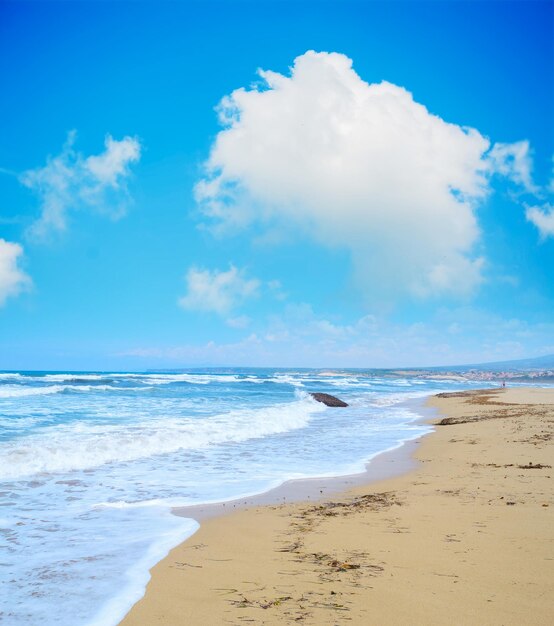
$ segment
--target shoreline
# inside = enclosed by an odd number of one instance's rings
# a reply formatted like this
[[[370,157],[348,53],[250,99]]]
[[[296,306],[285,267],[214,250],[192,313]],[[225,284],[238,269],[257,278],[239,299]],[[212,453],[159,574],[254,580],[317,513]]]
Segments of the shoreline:
[[[352,484],[352,477],[341,477],[343,491],[335,481],[313,500],[281,503],[278,499],[269,504],[238,505],[194,513],[203,520],[200,529],[151,570],[152,578],[143,597],[121,622],[124,626],[154,624],[208,623],[307,624],[366,623],[393,624],[398,623],[445,624],[455,606],[461,613],[459,624],[546,624],[554,618],[547,601],[548,581],[554,572],[543,552],[552,541],[552,525],[543,521],[553,516],[552,488],[544,490],[547,468],[543,460],[503,464],[473,462],[472,471],[459,469],[476,455],[526,456],[550,445],[550,438],[522,446],[498,437],[500,429],[520,432],[540,426],[549,432],[554,421],[554,390],[521,389],[473,391],[430,400],[432,405],[450,416],[468,411],[468,396],[481,394],[482,403],[471,406],[474,415],[465,422],[435,429],[431,437],[419,436],[391,452],[393,456],[412,448],[417,460],[412,467],[392,478],[368,480],[368,469]],[[532,469],[527,475],[501,478],[498,467]],[[509,498],[483,500],[486,491],[505,489],[510,484]],[[464,447],[458,446],[453,430],[470,435]],[[531,419],[521,421],[521,400],[514,401],[514,397],[525,397],[523,404]],[[540,483],[541,489],[526,491],[528,479]],[[413,611],[420,601],[417,594],[423,594],[424,613]],[[523,558],[513,547],[514,540],[522,553],[534,553],[534,558]],[[490,410],[503,412],[504,420],[491,419]],[[473,562],[469,568],[462,552],[472,553]],[[533,512],[526,511],[525,499],[533,501]],[[463,541],[470,543],[467,551],[456,550]],[[486,446],[478,439],[474,432],[488,437]],[[520,582],[524,587],[514,599],[514,590]],[[534,532],[521,537],[531,523]],[[381,459],[388,470],[394,462]],[[427,571],[431,560],[436,571]],[[499,397],[511,402],[489,401]],[[488,525],[497,527],[491,536]],[[498,610],[499,595],[504,608]]]
[[[415,454],[422,439],[433,432],[433,427],[429,431],[405,440],[392,448],[377,453],[366,461],[364,470],[357,473],[301,478],[286,480],[279,485],[257,494],[236,498],[226,501],[174,507],[170,511],[177,516],[193,519],[199,523],[206,520],[230,514],[235,511],[253,507],[304,502],[316,502],[327,497],[342,493],[358,486],[405,475],[415,470],[418,464]],[[437,416],[437,410],[427,404],[432,395],[406,401],[394,406],[408,409],[418,416],[409,423],[432,426],[432,422]]]
[[[333,474],[287,479],[279,484],[264,491],[227,500],[189,505],[167,507],[167,512],[172,516],[183,518],[197,526],[194,530],[186,532],[173,542],[161,541],[162,547],[155,551],[156,557],[144,557],[151,563],[145,568],[137,564],[126,571],[128,576],[134,581],[124,595],[118,594],[106,602],[92,619],[91,626],[107,623],[122,624],[126,617],[143,598],[154,568],[168,557],[175,548],[193,541],[201,527],[207,520],[218,519],[238,511],[260,506],[284,505],[305,502],[316,502],[366,484],[407,474],[417,467],[415,452],[423,437],[433,432],[431,424],[437,410],[425,405],[431,394],[417,395],[413,397],[393,404],[393,408],[407,410],[410,415],[406,416],[405,424],[427,429],[408,438],[401,439],[397,444],[356,463],[363,466],[363,470],[342,474]],[[137,588],[136,580],[142,581]],[[386,412],[389,406],[382,408]]]
[[[151,564],[146,570],[137,566],[132,568],[134,572],[132,578],[144,580],[140,597],[135,586],[129,594],[136,598],[129,605],[124,598],[117,596],[108,601],[91,621],[90,626],[99,626],[107,621],[114,612],[120,616],[115,624],[122,624],[135,605],[141,602],[144,597],[153,569],[167,558],[175,548],[192,541],[206,520],[219,519],[241,510],[246,510],[261,506],[285,505],[306,502],[314,503],[357,487],[410,473],[418,464],[415,455],[422,438],[432,433],[434,429],[429,430],[402,441],[389,449],[379,452],[364,462],[364,470],[356,473],[289,479],[272,488],[262,492],[224,501],[169,507],[168,512],[176,517],[185,518],[196,525],[195,529],[169,547],[165,544],[154,561],[148,559]],[[405,408],[416,416],[410,420],[409,424],[429,426],[436,413],[435,409],[426,405],[431,394],[397,403],[394,408]]]

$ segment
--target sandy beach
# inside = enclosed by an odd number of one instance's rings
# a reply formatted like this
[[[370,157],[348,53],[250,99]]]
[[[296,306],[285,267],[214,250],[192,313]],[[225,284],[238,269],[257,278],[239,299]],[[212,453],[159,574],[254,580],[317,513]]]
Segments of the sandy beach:
[[[415,624],[544,625],[554,623],[554,505],[553,488],[554,389],[516,388],[442,394],[428,401],[437,411],[435,432],[423,438],[414,451],[415,463],[397,476],[360,485],[317,501],[252,506],[202,520],[200,530],[155,566],[144,598],[136,604],[123,621],[124,626],[250,624],[362,625]]]

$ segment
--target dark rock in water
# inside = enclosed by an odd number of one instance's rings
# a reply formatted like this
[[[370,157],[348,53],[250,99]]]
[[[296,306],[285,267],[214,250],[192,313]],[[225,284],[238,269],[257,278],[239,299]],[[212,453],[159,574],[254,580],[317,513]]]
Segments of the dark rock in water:
[[[326,406],[333,407],[347,407],[348,404],[332,395],[324,393],[312,393],[310,394],[316,401],[324,403]]]

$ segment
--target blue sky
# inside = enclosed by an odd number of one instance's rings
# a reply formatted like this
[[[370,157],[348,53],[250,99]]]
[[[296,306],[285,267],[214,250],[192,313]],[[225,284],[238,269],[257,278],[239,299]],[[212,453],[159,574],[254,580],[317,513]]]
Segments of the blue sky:
[[[553,5],[549,2],[395,2],[237,1],[214,2],[3,2],[0,8],[0,120],[0,369],[133,369],[221,365],[346,367],[421,366],[498,360],[554,353],[554,134]]]

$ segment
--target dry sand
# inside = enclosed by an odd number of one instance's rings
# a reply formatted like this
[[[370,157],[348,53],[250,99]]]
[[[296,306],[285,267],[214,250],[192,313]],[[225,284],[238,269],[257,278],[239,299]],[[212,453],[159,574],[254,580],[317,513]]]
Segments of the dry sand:
[[[363,485],[321,502],[252,507],[203,521],[199,531],[153,568],[146,594],[122,622],[125,626],[250,624],[355,625],[465,625],[554,624],[554,510],[553,485],[554,389],[519,389],[444,394],[429,401],[450,422],[423,439],[415,454],[418,468],[403,476]]]

